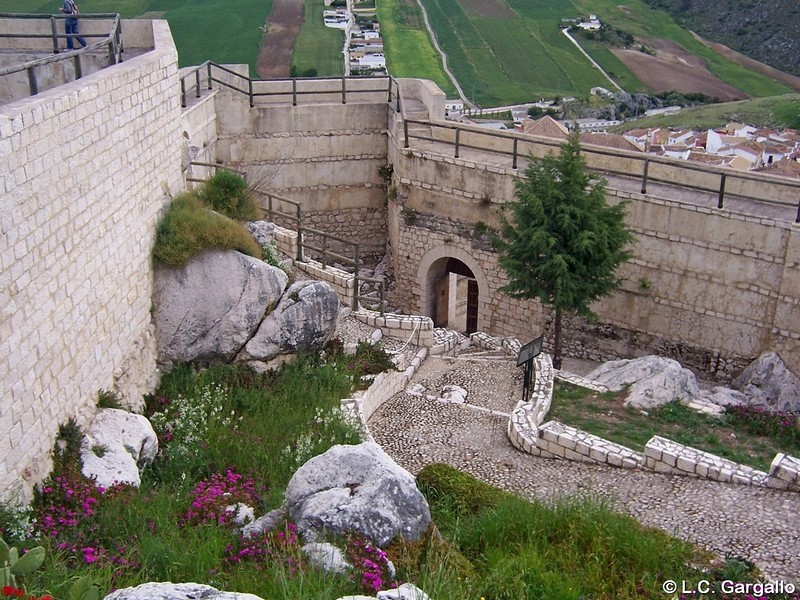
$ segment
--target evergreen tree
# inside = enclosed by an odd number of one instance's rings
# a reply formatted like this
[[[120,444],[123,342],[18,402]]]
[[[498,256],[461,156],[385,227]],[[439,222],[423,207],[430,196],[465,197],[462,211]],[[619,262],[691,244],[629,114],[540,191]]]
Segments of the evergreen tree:
[[[538,299],[555,310],[553,362],[556,369],[561,367],[561,321],[564,311],[592,318],[591,303],[615,290],[620,282],[615,273],[618,266],[631,256],[626,248],[634,239],[624,220],[624,204],[609,206],[606,202],[606,180],[590,172],[581,156],[578,135],[573,133],[557,157],[551,154],[543,158],[532,157],[524,177],[516,182],[515,200],[505,204],[511,218],[502,217],[502,235],[495,239],[500,264],[511,281],[500,290],[515,298]]]

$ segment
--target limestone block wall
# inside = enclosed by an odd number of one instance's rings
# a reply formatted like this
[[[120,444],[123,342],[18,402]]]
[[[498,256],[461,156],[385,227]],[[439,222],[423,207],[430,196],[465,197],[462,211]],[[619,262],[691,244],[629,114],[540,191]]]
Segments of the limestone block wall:
[[[292,106],[290,96],[283,98],[282,102],[258,103],[251,109],[247,95],[227,89],[221,89],[216,99],[218,138],[215,149],[217,159],[246,173],[249,182],[258,189],[281,195],[302,203],[303,214],[310,217],[309,225],[324,231],[359,241],[368,254],[382,253],[385,246],[384,234],[386,191],[379,169],[387,163],[387,130],[388,106],[385,93],[367,96],[350,95],[344,105],[336,88],[339,83],[334,80],[328,82],[315,82],[316,86],[330,85],[333,94],[330,99],[301,96],[297,106]],[[259,93],[275,93],[285,89],[287,82],[259,82]]]
[[[629,201],[627,221],[637,236],[632,260],[619,271],[625,281],[617,293],[595,304],[598,322],[570,318],[565,324],[565,355],[601,361],[650,353],[664,354],[711,376],[728,379],[765,350],[776,350],[791,369],[800,373],[800,228],[790,223],[629,192],[609,190],[609,203]],[[514,187],[522,169],[482,162],[476,153],[465,152],[462,159],[443,154],[445,146],[432,147],[415,140],[405,149],[401,120],[394,117],[389,134],[389,161],[393,166],[397,197],[389,206],[389,239],[398,285],[397,303],[406,310],[433,317],[431,283],[420,270],[427,257],[449,254],[482,272],[488,283],[482,287],[477,329],[525,340],[545,332],[545,349],[550,347],[551,314],[536,303],[515,302],[496,291],[505,282],[493,252],[482,244],[475,226],[495,227],[500,206],[514,197]],[[585,155],[592,167],[637,173],[643,165],[631,153],[607,151]],[[660,159],[651,164],[652,174],[681,183],[688,177],[678,163]],[[777,189],[766,177],[739,183],[740,188],[757,186],[761,198],[796,193],[796,189]],[[719,174],[698,172],[692,174],[692,185],[713,190],[719,187]],[[532,138],[519,153],[543,154],[555,149]],[[483,144],[488,138],[474,131],[461,135],[461,144]],[[452,134],[433,128],[430,135],[443,139]],[[511,149],[508,137],[490,142]]]
[[[155,348],[150,331],[151,255],[157,218],[172,194],[181,189],[180,109],[177,92],[177,54],[165,21],[148,22],[156,49],[76,81],[0,107],[0,375],[4,392],[0,404],[0,497],[28,496],[32,485],[47,474],[58,426],[74,416],[83,425],[92,414],[99,390],[115,390],[132,405],[155,385]]]

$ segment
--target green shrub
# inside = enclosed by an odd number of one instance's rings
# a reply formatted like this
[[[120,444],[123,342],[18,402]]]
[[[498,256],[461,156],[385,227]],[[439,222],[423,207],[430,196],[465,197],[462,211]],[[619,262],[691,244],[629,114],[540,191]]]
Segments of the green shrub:
[[[202,184],[196,191],[197,196],[210,208],[217,212],[235,220],[250,221],[259,219],[262,215],[259,207],[248,188],[246,180],[241,176],[233,172],[225,170],[218,170],[213,176]]]
[[[189,259],[207,248],[222,250],[234,249],[254,257],[261,257],[262,249],[242,225],[224,216],[206,208],[203,202],[192,194],[188,193],[180,195],[174,199],[170,208],[158,226],[154,255],[161,263],[173,267],[182,267]]]

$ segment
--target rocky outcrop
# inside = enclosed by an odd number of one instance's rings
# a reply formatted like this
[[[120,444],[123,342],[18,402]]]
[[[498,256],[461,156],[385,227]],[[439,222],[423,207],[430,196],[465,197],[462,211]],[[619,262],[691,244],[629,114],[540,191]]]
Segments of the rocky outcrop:
[[[741,375],[733,381],[732,387],[741,392],[747,397],[747,404],[775,410],[796,412],[800,410],[800,379],[791,372],[776,353],[768,352],[763,354],[744,370]]]
[[[398,536],[408,540],[417,540],[429,527],[431,519],[428,503],[417,487],[412,475],[397,464],[375,443],[366,442],[355,446],[336,445],[321,455],[311,459],[296,472],[287,486],[284,503],[290,519],[297,524],[298,530],[307,542],[322,541],[326,535],[338,536],[350,532],[357,532],[381,548]]]
[[[280,354],[299,352],[323,347],[334,335],[340,312],[340,304],[337,294],[329,284],[319,281],[299,281],[288,288],[282,297],[276,309],[262,322],[254,336],[247,343],[239,358],[243,360],[269,361]]]
[[[270,308],[276,306],[287,284],[288,277],[282,270],[239,252],[207,250],[192,258],[183,269],[160,267],[155,271],[154,313],[159,361],[163,364],[196,360],[231,361],[259,326]]]
[[[693,373],[674,360],[656,356],[648,356],[640,358],[607,362],[587,375],[586,378],[595,383],[601,384],[613,391],[620,391],[630,385],[625,405],[644,410],[649,410],[679,399],[690,401],[697,397],[700,391]]]
[[[84,437],[81,451],[82,471],[85,476],[95,479],[97,485],[107,488],[117,483],[132,485],[138,487],[140,483],[140,468],[152,462],[158,451],[157,437],[149,421],[143,416],[116,409],[102,409],[97,412]]]
[[[192,583],[165,583],[146,583],[135,587],[119,589],[106,596],[104,600],[264,600],[260,597],[247,593],[223,592],[207,585]]]

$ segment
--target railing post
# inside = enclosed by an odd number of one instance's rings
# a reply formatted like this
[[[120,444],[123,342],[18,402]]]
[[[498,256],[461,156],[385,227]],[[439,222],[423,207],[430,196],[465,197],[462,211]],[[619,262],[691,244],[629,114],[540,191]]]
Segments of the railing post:
[[[718,198],[718,203],[717,208],[722,210],[723,206],[725,187],[726,183],[726,179],[727,175],[723,173],[721,176],[719,193]]]
[[[795,223],[800,223],[800,199],[798,202],[798,208],[796,216]]]
[[[293,106],[297,106],[297,82],[296,78],[292,78],[292,104]]]
[[[297,256],[296,260],[300,262],[304,262],[304,255],[303,248],[304,238],[302,228],[302,214],[300,205],[296,205],[297,221]]]
[[[27,71],[29,83],[29,87],[31,95],[33,96],[38,94],[38,84],[35,73],[33,67],[28,67]]]
[[[359,293],[359,280],[360,260],[360,256],[359,243],[355,243],[354,278],[354,282],[353,299],[352,310],[357,312],[359,303],[358,301]]]
[[[54,16],[51,16],[50,19],[52,33],[53,49],[54,54],[59,52],[58,31],[57,21]]]
[[[646,194],[648,178],[649,164],[649,158],[646,158],[644,164],[642,180],[641,191],[642,194]]]
[[[409,146],[409,141],[408,124],[407,120],[403,117],[404,139],[404,148],[408,148]]]
[[[385,289],[384,281],[381,281],[379,285],[380,299],[379,311],[381,316],[384,316]]]
[[[346,104],[346,78],[343,76],[341,80],[342,86],[341,93],[342,91],[342,104]]]
[[[513,141],[512,158],[512,168],[517,170],[518,162],[518,139],[514,137]]]
[[[207,74],[208,90],[212,90],[212,64],[209,60],[209,62],[207,62]]]
[[[388,87],[387,92],[388,94],[387,103],[391,104],[392,100],[392,78],[388,76]]]
[[[74,63],[75,75],[76,79],[80,79],[82,76],[82,71],[81,54],[79,53],[74,56]]]
[[[185,78],[181,76],[180,81],[181,101],[181,105],[182,109],[187,107],[186,97],[185,82]]]
[[[327,236],[323,232],[322,237],[322,266],[324,271],[327,267]]]
[[[253,108],[254,106],[253,83],[253,80],[248,78],[248,88],[249,102],[250,108]]]
[[[460,142],[460,135],[461,131],[460,129],[456,129],[455,142],[455,149],[454,158],[459,158]]]
[[[195,70],[195,76],[196,94],[196,98],[200,98],[201,96],[201,85],[200,70],[199,68]]]

